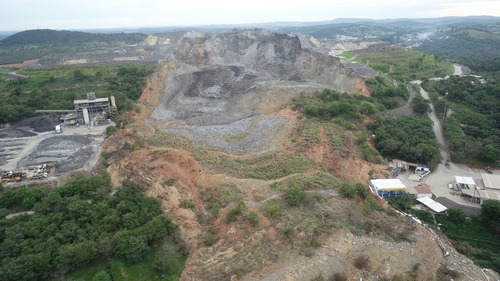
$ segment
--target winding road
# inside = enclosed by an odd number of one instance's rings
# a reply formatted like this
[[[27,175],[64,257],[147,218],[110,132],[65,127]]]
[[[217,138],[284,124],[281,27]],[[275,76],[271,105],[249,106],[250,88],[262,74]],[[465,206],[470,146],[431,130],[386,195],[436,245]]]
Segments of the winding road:
[[[450,158],[449,152],[447,148],[442,127],[432,103],[430,103],[431,112],[428,113],[429,118],[433,121],[433,130],[435,134],[437,140],[441,145],[441,158],[445,161]],[[430,101],[429,94],[421,86],[422,80],[416,80],[409,83],[419,85],[420,93],[424,99]],[[454,71],[453,75],[463,75],[462,67],[453,63]],[[433,79],[447,79],[448,77],[441,78],[430,78]]]
[[[466,206],[468,212],[473,212],[473,208],[479,208],[478,204],[473,204],[463,199],[459,196],[451,194],[447,185],[454,181],[454,176],[456,175],[476,178],[480,177],[480,171],[470,168],[465,165],[452,163],[447,167],[443,164],[450,156],[445,140],[442,126],[431,102],[430,107],[432,111],[428,113],[429,118],[433,121],[433,130],[437,140],[440,144],[440,150],[442,161],[431,174],[424,178],[426,184],[428,184],[434,194],[438,197],[444,197],[452,201],[457,204],[448,204],[448,207],[456,208],[457,206],[464,205]],[[420,93],[425,100],[430,100],[429,95],[421,86],[422,81],[418,80],[409,83],[418,85]],[[415,186],[417,183],[410,181],[406,175],[400,175],[399,179],[408,186]],[[460,65],[454,65],[455,70],[453,75],[462,75],[462,70]],[[433,78],[436,80],[448,78]],[[440,200],[444,203],[447,200]]]
[[[449,159],[450,157],[446,144],[442,127],[440,122],[437,116],[436,112],[432,103],[430,103],[431,112],[428,113],[428,117],[433,121],[433,130],[435,134],[437,140],[441,145],[441,158],[444,160]],[[420,93],[424,99],[430,101],[430,98],[428,92],[427,92],[420,86],[421,82],[420,80],[416,80],[418,81],[413,81],[410,83],[419,85],[420,91]]]

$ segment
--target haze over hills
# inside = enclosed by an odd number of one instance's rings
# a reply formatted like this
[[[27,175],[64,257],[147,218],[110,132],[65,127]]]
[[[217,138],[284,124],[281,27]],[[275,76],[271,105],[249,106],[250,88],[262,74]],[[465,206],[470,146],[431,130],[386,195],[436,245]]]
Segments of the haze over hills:
[[[105,29],[81,31],[57,31],[44,29],[19,32],[0,40],[0,64],[17,63],[27,60],[38,59],[48,55],[105,50],[139,44],[145,39],[147,35],[177,32],[185,32],[189,30],[204,33],[218,33],[237,28],[261,28],[283,33],[309,35],[324,42],[385,42],[391,44],[399,44],[414,48],[446,58],[454,59],[478,69],[482,68],[484,63],[488,64],[487,69],[495,69],[500,53],[498,38],[500,34],[500,18],[491,16],[471,16],[469,17],[446,17],[438,18],[386,19],[381,20],[348,18],[314,22],[279,22],[233,25],[174,26],[170,27],[147,27],[132,29]],[[30,44],[29,50],[23,47],[23,44]]]

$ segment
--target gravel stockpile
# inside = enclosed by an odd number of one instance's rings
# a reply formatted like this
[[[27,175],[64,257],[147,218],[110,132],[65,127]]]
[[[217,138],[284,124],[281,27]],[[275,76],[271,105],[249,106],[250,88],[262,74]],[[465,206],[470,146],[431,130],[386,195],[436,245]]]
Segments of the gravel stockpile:
[[[58,162],[56,170],[58,173],[62,173],[78,169],[83,167],[87,161],[91,158],[93,153],[97,150],[98,146],[96,142],[89,136],[76,135],[66,136],[55,136],[42,140],[34,150],[26,157],[19,162],[19,166],[25,166],[29,164],[33,164],[52,161],[56,161]]]
[[[281,127],[286,124],[288,118],[280,116],[265,116],[261,115],[247,118],[223,125],[199,126],[191,126],[187,125],[181,126],[175,126],[167,128],[166,131],[182,135],[190,139],[195,145],[206,148],[223,150],[224,151],[239,154],[254,152],[264,149],[272,149],[273,139],[278,133]]]

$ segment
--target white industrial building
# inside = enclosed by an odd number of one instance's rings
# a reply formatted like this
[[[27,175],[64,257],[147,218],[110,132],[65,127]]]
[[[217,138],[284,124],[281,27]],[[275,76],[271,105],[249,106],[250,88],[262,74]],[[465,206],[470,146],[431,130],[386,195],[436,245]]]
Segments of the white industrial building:
[[[94,93],[87,93],[87,99],[74,100],[74,111],[70,112],[67,114],[61,117],[61,119],[65,125],[85,124],[86,125],[97,125],[107,121],[116,111],[116,104],[113,96],[110,98],[107,97],[103,98],[96,98]]]
[[[390,197],[400,195],[407,191],[407,187],[398,179],[375,179],[371,180],[369,186],[371,191],[375,194],[384,199]]]
[[[50,120],[57,119],[65,125],[84,125],[90,126],[102,124],[105,124],[116,114],[117,110],[116,104],[114,96],[103,98],[96,98],[94,93],[87,93],[87,99],[74,100],[74,109],[70,110],[37,110],[36,113],[42,113]]]
[[[482,204],[486,200],[496,200],[500,201],[500,175],[497,175],[481,173],[481,179],[475,179],[468,177],[463,177],[455,176],[455,183],[453,183],[452,188],[458,190],[465,199],[473,203]]]

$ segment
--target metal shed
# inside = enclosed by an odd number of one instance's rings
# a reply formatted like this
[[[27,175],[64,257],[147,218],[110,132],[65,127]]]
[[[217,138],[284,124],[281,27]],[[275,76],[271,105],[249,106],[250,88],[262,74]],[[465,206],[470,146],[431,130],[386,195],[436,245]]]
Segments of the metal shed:
[[[500,175],[496,175],[490,174],[481,173],[481,175],[484,185],[485,188],[492,189],[496,189],[500,190]]]
[[[418,201],[423,204],[434,212],[436,213],[440,213],[447,210],[447,207],[446,207],[438,202],[437,202],[432,199],[428,197],[420,197],[422,198],[417,198],[417,202]]]

